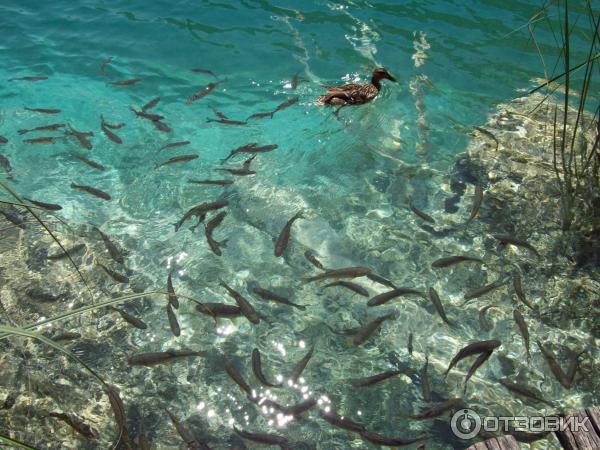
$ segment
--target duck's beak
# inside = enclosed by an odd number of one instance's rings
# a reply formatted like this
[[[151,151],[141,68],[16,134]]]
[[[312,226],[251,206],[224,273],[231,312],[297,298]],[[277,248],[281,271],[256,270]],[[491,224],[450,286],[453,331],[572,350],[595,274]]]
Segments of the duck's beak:
[[[393,82],[397,82],[397,80],[392,76],[388,73],[387,76],[388,79]]]

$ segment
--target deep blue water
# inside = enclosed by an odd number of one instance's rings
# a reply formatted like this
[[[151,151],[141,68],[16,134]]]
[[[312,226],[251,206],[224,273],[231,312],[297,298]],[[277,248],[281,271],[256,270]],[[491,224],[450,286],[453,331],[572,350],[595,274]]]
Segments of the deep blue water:
[[[305,313],[279,309],[275,326],[258,330],[242,321],[215,331],[186,304],[181,312],[182,336],[176,339],[169,333],[163,307],[147,307],[144,315],[156,325],[151,332],[132,332],[136,339],[123,352],[209,347],[226,353],[249,368],[249,354],[256,345],[274,365],[290,366],[316,341],[316,357],[307,370],[311,391],[330,396],[335,408],[356,418],[358,413],[381,434],[433,432],[432,448],[461,448],[443,429],[405,422],[405,415],[423,408],[418,391],[406,379],[391,387],[361,397],[339,387],[342,380],[391,368],[389,354],[404,351],[408,332],[415,332],[420,363],[426,353],[443,366],[465,340],[476,338],[476,318],[465,319],[453,333],[444,331],[413,303],[394,307],[400,318],[383,333],[386,342],[357,353],[329,335],[322,321],[339,330],[365,322],[364,303],[340,294],[333,301],[317,290],[300,286],[299,280],[311,272],[302,255],[307,248],[317,249],[327,268],[367,264],[401,285],[425,286],[417,260],[423,254],[440,256],[437,248],[414,241],[407,201],[411,197],[425,210],[443,215],[442,177],[469,142],[471,128],[483,124],[496,105],[522,94],[544,70],[525,25],[542,4],[528,1],[250,1],[3,1],[0,5],[0,134],[8,139],[0,151],[12,163],[12,188],[26,197],[62,205],[61,217],[77,226],[97,225],[128,250],[126,267],[141,277],[144,289],[163,289],[170,269],[180,292],[208,301],[229,301],[217,282],[220,278],[242,290],[249,280],[296,294],[297,302],[313,306]],[[122,388],[127,403],[135,402],[137,389],[144,391],[144,409],[169,407],[182,418],[195,414],[207,421],[206,434],[214,436],[216,448],[226,448],[232,418],[252,430],[264,430],[271,424],[259,413],[238,414],[220,389],[228,390],[241,406],[245,399],[227,377],[210,366],[189,369],[195,377],[173,376],[174,389],[167,395],[146,379],[146,371],[136,368],[124,377],[119,364],[106,363],[98,368]],[[379,98],[365,107],[341,109],[339,116],[312,102],[324,91],[321,85],[368,79],[373,68],[385,66],[399,83],[385,82]],[[187,226],[176,234],[173,225],[191,206],[225,196],[230,201],[229,214],[217,232],[219,240],[229,240],[221,258],[210,253],[201,230],[191,233]],[[187,179],[223,178],[223,173],[214,171],[233,148],[253,142],[280,146],[254,160],[257,176],[240,178],[229,189],[188,184]],[[313,417],[289,426],[292,438],[326,449],[369,448],[365,442],[318,421]],[[52,131],[20,136],[16,131],[58,122],[69,124],[78,131],[93,131],[91,152],[71,139],[44,146],[24,143],[22,139],[63,134]],[[291,249],[285,258],[273,258],[273,241],[287,220],[302,208],[307,218],[294,224]],[[255,113],[269,111],[295,96],[299,102],[269,118],[238,126],[207,122],[215,109],[234,120],[243,120]],[[162,99],[151,112],[162,115],[172,131],[165,134],[131,112],[158,96]],[[558,54],[553,34],[538,27],[535,39],[549,62]],[[90,185],[109,192],[113,201],[106,202],[70,189],[70,183]],[[126,123],[113,131],[124,140],[121,146],[107,139],[99,127],[101,114],[110,123]],[[177,448],[178,438],[164,439],[164,432],[174,433],[165,416],[157,431],[158,448]],[[586,57],[582,34],[575,34],[571,58],[578,63]],[[154,168],[169,158],[187,153],[200,156],[191,162]],[[188,105],[185,100],[208,84],[219,81],[215,91]],[[75,153],[105,165],[105,172],[97,172],[72,158]],[[60,108],[61,114],[46,116],[23,108]],[[190,140],[189,146],[159,151],[167,142]],[[88,257],[85,270],[93,271],[92,261],[107,261],[106,254]],[[7,80],[25,76],[47,76],[47,80],[32,82]],[[116,87],[111,83],[136,78],[142,80],[130,87]],[[514,342],[508,353],[523,356],[521,347]],[[443,292],[458,307],[458,292]],[[193,67],[211,70],[216,76],[192,72]],[[103,76],[99,65],[112,56]],[[302,80],[295,90],[290,86],[295,76]],[[383,288],[369,283],[372,294]],[[418,48],[422,65],[414,64]],[[231,168],[246,158],[233,158]],[[111,294],[129,290],[110,288]],[[27,441],[27,429],[18,436]],[[499,331],[510,336],[505,324]]]

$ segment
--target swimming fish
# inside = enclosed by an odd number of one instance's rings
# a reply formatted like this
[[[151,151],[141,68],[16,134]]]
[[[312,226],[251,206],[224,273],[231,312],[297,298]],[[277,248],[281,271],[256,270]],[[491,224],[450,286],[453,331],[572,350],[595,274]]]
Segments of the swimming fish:
[[[48,260],[58,260],[67,258],[69,255],[73,255],[77,253],[86,248],[85,244],[76,244],[76,245],[72,247],[64,252],[59,253],[55,254],[49,254],[47,257]]]
[[[437,404],[421,413],[414,415],[407,416],[412,419],[419,420],[429,419],[438,417],[442,415],[446,412],[454,408],[458,408],[463,402],[462,398],[452,398],[441,403]]]
[[[206,74],[210,75],[216,78],[217,78],[216,76],[211,70],[199,68],[194,68],[190,70],[195,73]]]
[[[167,303],[166,307],[168,319],[169,320],[170,328],[174,336],[179,337],[181,333],[180,327],[175,314],[171,305],[171,303]]]
[[[138,111],[136,110],[132,107],[130,107],[130,110],[136,114],[136,116],[149,120],[153,122],[155,121],[159,121],[165,118],[164,116],[157,114],[153,114],[147,113],[144,111]]]
[[[388,287],[392,289],[397,289],[397,286],[396,286],[390,281],[376,274],[372,273],[366,275],[366,277],[375,282]]]
[[[283,384],[274,384],[268,381],[264,375],[262,371],[261,355],[258,349],[254,348],[252,352],[252,366],[253,372],[255,376],[264,386],[271,387],[279,387]]]
[[[518,327],[526,348],[527,354],[527,359],[529,360],[531,356],[530,353],[529,337],[529,333],[528,328],[523,316],[518,309],[513,309],[513,317]]]
[[[281,411],[286,415],[292,416],[296,417],[307,411],[318,404],[317,400],[313,398],[309,398],[299,403],[294,405],[281,408]]]
[[[147,324],[140,319],[134,316],[119,308],[113,307],[110,308],[117,312],[118,312],[124,320],[136,328],[141,329],[147,329]]]
[[[170,127],[166,124],[165,123],[160,121],[161,120],[155,120],[151,122],[155,127],[157,129],[160,131],[164,132],[168,132],[167,133],[172,131]]]
[[[0,135],[0,144],[4,144],[8,143],[8,139],[5,137]]]
[[[59,141],[64,139],[64,137],[46,136],[42,137],[41,137],[26,139],[25,138],[22,142],[30,145],[49,144],[53,144]]]
[[[278,144],[272,144],[260,146],[256,143],[249,143],[232,150],[228,156],[222,160],[223,164],[225,162],[234,156],[241,153],[262,153],[269,152],[278,148]]]
[[[293,98],[288,100],[284,102],[277,106],[273,113],[281,111],[285,109],[286,109],[299,101],[299,97],[295,97]]]
[[[103,116],[101,114],[101,128],[105,135],[112,141],[118,144],[122,144],[123,142],[121,138],[111,131],[104,120]]]
[[[383,436],[376,433],[367,431],[366,430],[360,433],[361,437],[368,441],[377,445],[383,446],[394,447],[410,445],[425,439],[426,438],[422,436],[417,438],[408,439],[400,438],[392,438]]]
[[[156,169],[170,164],[186,162],[194,160],[198,158],[198,155],[179,155],[181,156],[177,156],[173,157],[166,161],[160,164],[156,165]]]
[[[247,120],[254,119],[260,119],[268,117],[272,118],[274,114],[274,112],[263,112],[261,113],[257,113],[253,114],[247,118]]]
[[[255,154],[244,162],[242,168],[218,168],[214,170],[225,171],[233,175],[244,176],[256,174],[256,171],[250,170],[250,166],[252,162],[257,155]]]
[[[252,289],[252,292],[262,299],[264,300],[271,301],[281,304],[293,307],[301,310],[305,310],[307,308],[303,305],[300,305],[292,302],[285,298],[275,293],[268,290],[264,289],[259,286],[257,286]]]
[[[450,371],[459,361],[472,355],[489,352],[492,351],[501,345],[501,341],[494,339],[493,340],[479,341],[474,342],[464,347],[454,356],[445,372],[444,377],[446,377]]]
[[[360,423],[354,421],[344,416],[340,416],[332,412],[328,412],[324,410],[319,410],[319,416],[326,421],[331,424],[339,428],[349,431],[358,433],[362,433],[366,431],[364,425]]]
[[[338,269],[328,270],[323,273],[310,277],[304,279],[304,283],[306,283],[328,279],[351,278],[355,278],[367,275],[371,273],[371,269],[367,267],[359,266],[351,267]]]
[[[440,298],[438,294],[434,288],[430,288],[429,291],[429,298],[432,302],[438,313],[444,322],[448,325],[452,325],[449,321],[446,315],[442,304]]]
[[[385,304],[391,300],[402,296],[409,295],[417,295],[425,298],[424,293],[414,289],[401,287],[377,295],[371,298],[366,304],[370,307],[379,306]]]
[[[71,183],[71,188],[77,190],[88,193],[97,197],[108,201],[111,200],[111,196],[107,193],[99,189],[90,186],[82,185]]]
[[[49,78],[45,76],[24,76],[22,77],[15,78],[11,78],[7,81],[30,81],[32,82],[46,80]]]
[[[240,294],[227,285],[225,282],[221,281],[220,285],[226,289],[231,297],[235,300],[240,309],[242,313],[251,323],[256,324],[260,323],[260,318],[250,303]]]
[[[155,107],[160,101],[161,99],[161,97],[157,97],[153,99],[152,99],[141,108],[143,112],[144,112]]]
[[[472,210],[470,215],[466,223],[469,224],[477,215],[481,207],[483,199],[483,191],[482,186],[476,185],[474,194]]]
[[[181,141],[177,142],[169,143],[160,148],[159,151],[165,149],[170,149],[188,145],[192,142],[189,141]]]
[[[225,357],[223,357],[223,364],[226,372],[230,377],[246,394],[251,395],[252,390],[243,377],[237,370],[233,364]]]
[[[199,184],[214,185],[223,186],[227,186],[232,184],[235,182],[232,180],[227,180],[223,179],[225,180],[188,180],[188,183]]]
[[[474,127],[474,129],[480,132],[486,136],[490,138],[494,141],[496,146],[495,151],[497,151],[499,146],[499,143],[496,137],[490,132],[480,127]]]
[[[100,171],[104,171],[105,167],[98,163],[84,157],[77,155],[73,155],[74,158],[95,169]]]
[[[490,325],[486,318],[486,314],[489,309],[493,307],[496,307],[496,305],[487,305],[485,306],[479,310],[479,316],[478,314],[479,322],[481,327],[484,331],[488,332],[492,330],[492,325]]]
[[[313,344],[307,354],[295,365],[290,374],[289,377],[290,380],[295,383],[299,378],[309,362],[313,355],[315,347],[315,345]]]
[[[59,129],[63,128],[67,125],[60,123],[56,123],[58,124],[53,124],[42,126],[37,127],[32,129],[22,129],[18,130],[18,134],[21,135],[32,132],[43,131],[55,131]]]
[[[89,439],[98,439],[100,436],[97,430],[96,430],[72,414],[63,413],[59,412],[49,412],[48,416],[59,419],[67,424],[74,430],[81,435]]]
[[[111,82],[112,85],[118,87],[125,87],[130,86],[136,84],[142,80],[139,78],[132,78],[134,79],[123,80],[121,81]]]
[[[39,288],[34,287],[30,287],[25,290],[25,294],[29,297],[35,300],[42,302],[52,302],[59,301],[62,297],[62,295],[56,295]]]
[[[8,176],[9,178],[12,171],[12,166],[9,160],[4,156],[0,154],[0,165]]]
[[[369,295],[368,291],[360,285],[347,281],[341,280],[324,285],[322,289],[330,287],[340,286],[349,289],[358,294],[367,298]]]
[[[227,200],[218,200],[218,201],[207,203],[206,202],[196,206],[187,211],[184,215],[176,225],[175,227],[175,231],[178,231],[185,222],[192,217],[196,217],[200,223],[204,221],[207,213],[211,211],[221,209],[225,207],[229,204]]]
[[[216,116],[220,119],[223,119],[226,120],[230,118],[222,112],[218,110],[214,109],[216,108],[211,107],[212,110],[215,115]]]
[[[214,122],[223,124],[227,125],[240,126],[247,125],[246,121],[233,120],[227,119],[217,119],[207,118],[206,121],[208,123]]]
[[[167,282],[168,302],[176,309],[180,308],[179,307],[179,302],[172,283],[172,278],[171,273],[168,274]]]
[[[436,223],[434,219],[433,218],[422,211],[416,208],[412,203],[413,202],[409,202],[409,207],[414,214],[415,214],[422,219],[428,222],[432,223]]]
[[[117,272],[111,269],[100,263],[97,264],[115,281],[121,283],[129,283],[129,279],[128,277]]]
[[[495,239],[499,240],[501,244],[510,244],[516,246],[522,247],[527,249],[536,256],[539,257],[540,255],[536,249],[530,244],[524,240],[518,238],[514,236],[508,235],[496,234],[492,235]]]
[[[87,139],[95,134],[92,132],[81,132],[74,129],[69,125],[69,130],[66,131],[66,135],[75,137],[82,147],[88,150],[92,150],[92,143]]]
[[[365,342],[375,333],[379,330],[384,321],[395,318],[395,314],[386,314],[386,315],[378,317],[362,327],[357,329],[354,335],[351,340],[352,345],[357,346],[361,345]]]
[[[167,363],[175,359],[196,356],[205,356],[205,352],[185,350],[175,350],[171,349],[163,352],[152,352],[136,354],[128,357],[128,363],[130,366],[141,365],[149,367],[159,364]]]
[[[324,270],[324,266],[321,263],[317,258],[317,255],[311,250],[306,250],[304,254],[305,258],[312,264],[316,267],[320,269]]]
[[[497,281],[476,289],[468,292],[469,293],[464,294],[464,300],[468,301],[479,297],[506,284],[506,280],[497,280]]]
[[[38,201],[33,200],[25,197],[23,197],[24,199],[33,204],[48,211],[55,211],[62,210],[62,206],[55,204],[46,203]]]
[[[413,334],[414,333],[410,332],[408,337],[407,348],[408,353],[412,356],[413,352]]]
[[[37,108],[31,108],[25,107],[24,109],[29,111],[41,113],[46,114],[57,114],[62,112],[62,110],[58,109]]]
[[[241,437],[248,440],[262,444],[270,445],[271,446],[275,445],[279,446],[281,450],[293,450],[288,441],[285,437],[278,435],[266,433],[254,433],[238,429],[234,424],[233,428],[236,433]]]
[[[210,248],[216,255],[221,256],[222,252],[221,251],[220,246],[226,244],[227,240],[219,243],[213,238],[212,234],[215,228],[220,225],[227,212],[223,211],[216,215],[206,224],[205,229],[205,236]]]
[[[464,393],[466,393],[467,383],[468,381],[478,368],[482,366],[489,358],[493,354],[493,350],[483,352],[478,356],[469,369],[465,378],[464,383]]]
[[[514,273],[512,279],[513,283],[513,287],[518,299],[524,304],[531,309],[534,309],[533,305],[528,301],[524,293],[522,285],[521,277],[519,273]]]
[[[207,444],[198,440],[193,433],[168,410],[166,411],[177,432],[185,444],[188,449],[195,450],[210,450]]]
[[[276,241],[274,253],[275,257],[281,257],[288,245],[292,226],[295,221],[303,217],[303,212],[299,211],[290,219],[288,221],[280,233]]]
[[[398,375],[403,372],[396,370],[389,370],[364,378],[352,379],[352,386],[356,388],[371,386],[378,383]]]
[[[207,95],[220,85],[219,81],[215,83],[210,83],[201,90],[197,92],[187,99],[186,104],[190,104],[202,98]]]
[[[555,377],[563,387],[567,389],[571,389],[572,380],[570,380],[559,365],[554,357],[550,352],[550,351],[543,347],[540,341],[536,341],[537,345],[541,352],[546,362],[550,368]]]
[[[524,385],[520,383],[516,384],[506,379],[499,379],[498,382],[512,392],[516,393],[520,395],[534,400],[545,404],[551,407],[555,406],[553,403],[548,401],[543,398],[541,393],[533,388]]]
[[[474,257],[459,255],[457,256],[452,256],[439,259],[431,263],[431,268],[443,268],[447,267],[463,262],[470,261],[474,262],[483,263],[483,260]]]
[[[97,227],[93,227],[100,236],[109,254],[113,260],[121,264],[124,264],[124,259],[122,254],[115,244],[110,240],[110,238]]]
[[[425,362],[419,373],[420,385],[423,398],[426,402],[431,402],[431,390],[429,378],[428,373],[428,355],[426,355]]]
[[[218,303],[196,303],[196,310],[201,313],[209,315],[213,317],[233,318],[241,316],[242,312],[239,306],[235,305],[231,305]]]
[[[99,68],[100,66],[100,72],[102,76],[105,76],[105,70],[106,66],[112,62],[113,58],[111,55],[110,57],[109,57],[101,62]]]

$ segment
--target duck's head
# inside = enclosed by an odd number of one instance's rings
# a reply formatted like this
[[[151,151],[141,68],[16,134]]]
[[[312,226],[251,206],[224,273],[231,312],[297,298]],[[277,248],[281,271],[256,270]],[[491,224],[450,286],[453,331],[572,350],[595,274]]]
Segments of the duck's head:
[[[397,80],[384,68],[378,68],[373,71],[373,73],[372,78],[373,82],[377,82],[382,79],[387,79],[391,81],[396,82]]]

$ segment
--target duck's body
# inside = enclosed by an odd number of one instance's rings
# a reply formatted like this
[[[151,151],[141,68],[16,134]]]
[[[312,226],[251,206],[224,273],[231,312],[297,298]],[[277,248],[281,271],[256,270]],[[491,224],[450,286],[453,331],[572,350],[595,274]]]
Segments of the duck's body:
[[[318,97],[316,103],[322,105],[357,105],[366,103],[374,99],[379,93],[381,86],[380,79],[388,79],[395,82],[396,80],[383,68],[379,68],[374,70],[372,77],[371,82],[362,84],[354,83],[344,85],[339,87],[333,86],[324,86],[328,90],[327,94]]]

